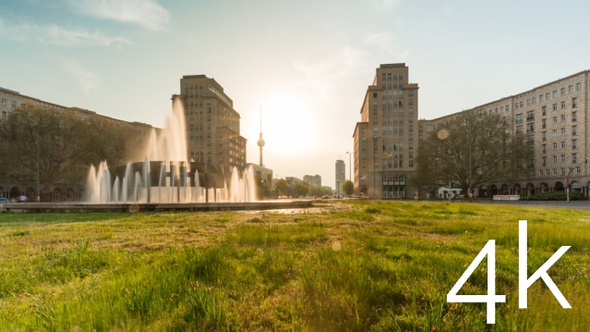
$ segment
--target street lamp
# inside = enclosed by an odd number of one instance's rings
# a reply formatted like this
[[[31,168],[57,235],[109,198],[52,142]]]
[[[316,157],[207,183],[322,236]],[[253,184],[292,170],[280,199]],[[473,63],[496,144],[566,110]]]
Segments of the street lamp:
[[[583,164],[587,164],[588,162],[588,158],[586,158],[583,162],[579,164],[574,166],[575,167],[570,167],[568,172],[566,176],[566,199],[568,203],[570,201],[570,197],[569,192],[570,192],[569,183],[569,176],[575,168],[576,168],[582,165]]]

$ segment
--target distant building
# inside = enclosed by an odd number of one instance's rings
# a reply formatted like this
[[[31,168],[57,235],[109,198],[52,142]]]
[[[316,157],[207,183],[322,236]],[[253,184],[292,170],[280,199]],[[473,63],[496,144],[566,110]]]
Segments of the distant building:
[[[343,188],[344,183],[346,180],[346,175],[345,164],[343,160],[337,160],[335,164],[335,179],[336,193],[341,196],[342,196],[344,192],[342,188]]]
[[[258,189],[259,199],[271,197],[272,190],[274,189],[273,176],[273,170],[263,166],[257,165],[259,164],[249,163],[248,166],[253,168],[255,182]]]
[[[376,74],[372,84],[368,87],[360,110],[361,120],[356,124],[353,135],[354,141],[354,178],[355,192],[373,198],[400,198],[410,196],[413,190],[407,186],[407,179],[415,170],[414,158],[418,147],[418,85],[409,82],[409,69],[403,62],[393,64],[382,64],[376,70]]]
[[[321,187],[321,176],[319,175],[306,175],[303,177],[303,181],[310,184],[310,185],[318,187]]]
[[[295,184],[304,184],[304,181],[298,178],[294,177],[285,177],[285,179],[290,186],[294,185]]]
[[[186,123],[188,159],[220,166],[221,170],[226,174],[232,171],[233,167],[243,170],[246,166],[246,139],[240,135],[240,115],[233,107],[233,101],[225,94],[222,86],[218,84],[215,80],[204,75],[183,76],[180,82],[180,95],[174,95],[173,98],[181,98],[184,105]]]

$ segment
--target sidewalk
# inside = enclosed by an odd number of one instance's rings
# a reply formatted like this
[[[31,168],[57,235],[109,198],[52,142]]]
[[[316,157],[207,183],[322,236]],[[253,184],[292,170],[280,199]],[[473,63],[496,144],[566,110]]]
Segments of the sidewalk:
[[[510,205],[533,206],[540,206],[560,208],[585,209],[590,210],[590,201],[587,200],[579,201],[580,200],[567,202],[568,201],[493,201],[476,201],[475,203],[489,204]]]

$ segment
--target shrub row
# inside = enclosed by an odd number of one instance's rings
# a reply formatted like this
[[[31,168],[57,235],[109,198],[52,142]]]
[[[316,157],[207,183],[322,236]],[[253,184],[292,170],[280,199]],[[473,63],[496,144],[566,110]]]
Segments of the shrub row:
[[[557,192],[546,192],[539,194],[526,197],[521,197],[520,200],[529,201],[563,201],[567,200],[567,195],[565,191],[559,191]],[[584,199],[581,192],[577,191],[571,191],[569,194],[569,200],[580,200]]]

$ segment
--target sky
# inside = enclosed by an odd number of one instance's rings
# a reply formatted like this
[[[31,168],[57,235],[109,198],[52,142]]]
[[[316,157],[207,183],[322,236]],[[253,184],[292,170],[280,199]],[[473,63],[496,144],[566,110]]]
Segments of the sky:
[[[347,175],[353,144],[352,136],[367,88],[372,82],[379,64],[404,63],[409,67],[409,81],[419,85],[419,119],[431,119],[454,113],[522,92],[569,75],[590,69],[589,3],[585,1],[431,0],[299,0],[295,1],[263,0],[238,1],[218,0],[2,0],[0,4],[0,86],[28,96],[65,106],[85,108],[100,114],[128,121],[138,121],[162,128],[171,110],[171,95],[180,93],[181,76],[203,74],[216,80],[233,101],[235,110],[241,115],[241,135],[247,139],[247,161],[258,164],[259,154],[257,144],[261,113],[264,138],[264,163],[279,178],[320,174],[323,185],[335,186],[335,160],[345,160]]]

